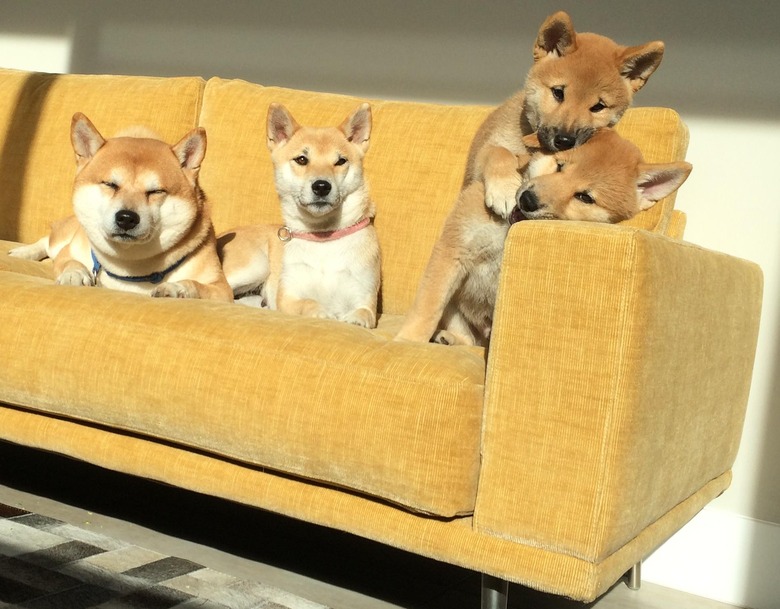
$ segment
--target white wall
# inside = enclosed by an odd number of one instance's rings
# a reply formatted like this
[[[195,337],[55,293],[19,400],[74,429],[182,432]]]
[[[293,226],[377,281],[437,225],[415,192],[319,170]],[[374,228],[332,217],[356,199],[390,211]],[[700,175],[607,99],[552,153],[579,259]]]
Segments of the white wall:
[[[711,0],[706,3],[657,0],[640,4],[621,0],[539,2],[499,0],[455,4],[445,0],[360,2],[356,0],[331,0],[327,2],[248,0],[216,3],[204,0],[118,3],[80,0],[59,3],[37,0],[5,0],[0,7],[0,66],[66,72],[239,77],[255,82],[376,97],[412,98],[459,102],[498,103],[519,87],[530,64],[530,47],[544,16],[560,8],[570,11],[579,30],[600,32],[630,44],[662,39],[668,46],[662,66],[636,100],[637,104],[675,106],[690,126],[693,173],[678,196],[678,207],[689,213],[687,240],[760,263],[765,273],[765,303],[755,372],[742,448],[735,466],[733,486],[646,564],[646,578],[757,609],[780,608],[780,579],[773,575],[780,552],[780,432],[780,352],[780,191],[776,183],[778,145],[780,141],[780,4],[754,0]]]

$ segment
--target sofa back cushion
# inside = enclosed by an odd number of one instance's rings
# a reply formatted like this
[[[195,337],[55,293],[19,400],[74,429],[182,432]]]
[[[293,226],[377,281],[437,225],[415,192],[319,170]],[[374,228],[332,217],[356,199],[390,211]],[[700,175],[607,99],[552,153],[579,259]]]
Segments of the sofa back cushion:
[[[0,173],[2,184],[0,191],[0,239],[27,242],[34,241],[48,232],[51,222],[72,213],[71,198],[73,180],[75,173],[75,157],[70,141],[70,127],[73,114],[78,111],[86,114],[106,138],[126,127],[138,124],[148,125],[167,141],[175,142],[196,126],[204,84],[201,78],[159,78],[118,76],[56,75],[0,69]]]

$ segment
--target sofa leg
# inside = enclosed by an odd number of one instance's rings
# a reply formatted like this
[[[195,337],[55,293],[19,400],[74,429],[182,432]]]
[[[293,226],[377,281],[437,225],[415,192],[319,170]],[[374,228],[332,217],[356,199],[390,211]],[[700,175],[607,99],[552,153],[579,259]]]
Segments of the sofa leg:
[[[507,605],[508,591],[508,581],[492,576],[486,574],[482,574],[481,603],[481,609],[506,609]]]
[[[627,585],[629,589],[634,590],[639,590],[641,587],[641,562],[642,561],[638,562],[629,570],[628,575]]]

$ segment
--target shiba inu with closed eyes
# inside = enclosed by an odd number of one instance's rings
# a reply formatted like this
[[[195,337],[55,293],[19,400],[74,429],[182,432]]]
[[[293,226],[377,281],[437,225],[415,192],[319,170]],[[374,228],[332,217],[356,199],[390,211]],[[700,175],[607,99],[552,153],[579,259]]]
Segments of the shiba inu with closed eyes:
[[[338,320],[369,328],[376,327],[377,303],[380,279],[380,252],[378,240],[372,221],[375,211],[363,172],[363,158],[368,148],[372,123],[370,106],[364,103],[351,113],[339,127],[301,127],[283,105],[271,104],[267,118],[267,142],[271,155],[284,224],[241,227],[222,234],[218,240],[223,269],[236,297],[248,295],[270,308],[293,314]]]
[[[204,195],[198,184],[198,173],[206,150],[206,134],[202,128],[194,129],[174,146],[166,144],[144,128],[134,128],[114,138],[104,139],[87,117],[77,112],[71,123],[71,139],[76,157],[77,170],[73,190],[73,206],[75,215],[54,223],[50,234],[35,243],[13,249],[9,255],[36,260],[52,258],[57,284],[89,287],[94,285],[160,297],[201,298],[232,301],[232,292],[224,277],[216,251],[216,240]]]
[[[661,62],[665,45],[659,41],[628,47],[620,45],[608,38],[597,34],[576,32],[569,16],[564,12],[558,12],[546,19],[539,30],[533,51],[533,65],[527,75],[524,88],[498,107],[485,121],[478,131],[469,150],[464,187],[475,181],[482,181],[485,189],[485,204],[505,219],[514,205],[515,194],[520,186],[520,177],[516,170],[516,156],[525,152],[522,137],[535,132],[543,149],[553,153],[583,144],[598,129],[615,125],[629,106],[635,93],[641,89]]]
[[[484,205],[484,185],[475,181],[464,189],[445,223],[442,235],[435,245],[413,304],[396,339],[404,340],[488,346],[505,238],[511,224],[524,220],[572,220],[613,223],[628,219],[676,190],[687,178],[692,166],[685,162],[662,164],[645,164],[638,148],[611,129],[599,129],[581,146],[554,153],[539,151],[519,158],[518,163],[524,182],[516,197],[516,203],[506,220]],[[538,138],[533,134],[523,139],[530,150],[539,146]]]

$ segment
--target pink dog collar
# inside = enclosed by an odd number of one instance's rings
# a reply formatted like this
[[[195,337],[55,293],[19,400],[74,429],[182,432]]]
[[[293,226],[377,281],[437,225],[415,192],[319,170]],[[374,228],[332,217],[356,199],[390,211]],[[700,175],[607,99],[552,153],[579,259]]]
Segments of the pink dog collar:
[[[371,218],[365,217],[353,225],[344,228],[331,231],[299,232],[293,232],[286,226],[282,226],[277,233],[278,238],[283,242],[288,242],[294,238],[317,242],[324,242],[336,240],[356,232],[368,226],[371,222]]]

